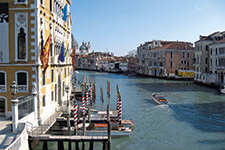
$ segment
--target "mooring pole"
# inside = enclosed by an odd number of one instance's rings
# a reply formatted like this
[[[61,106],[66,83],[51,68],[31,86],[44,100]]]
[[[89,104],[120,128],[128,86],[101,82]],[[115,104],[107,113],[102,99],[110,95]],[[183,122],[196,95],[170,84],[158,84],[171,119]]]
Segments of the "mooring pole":
[[[108,129],[108,133],[107,131],[108,135],[108,142],[107,146],[108,150],[110,150],[111,138],[111,128],[110,115],[109,110],[110,112],[110,107],[108,103],[107,108],[107,117]]]
[[[74,135],[76,135],[76,131],[77,121],[77,103],[75,98],[74,101]]]

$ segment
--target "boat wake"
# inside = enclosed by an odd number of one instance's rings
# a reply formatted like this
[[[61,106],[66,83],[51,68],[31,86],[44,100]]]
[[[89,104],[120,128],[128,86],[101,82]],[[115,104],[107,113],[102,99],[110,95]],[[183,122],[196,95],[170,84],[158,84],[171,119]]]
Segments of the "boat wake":
[[[170,107],[166,104],[162,104],[155,107],[165,108],[163,109],[168,108]]]

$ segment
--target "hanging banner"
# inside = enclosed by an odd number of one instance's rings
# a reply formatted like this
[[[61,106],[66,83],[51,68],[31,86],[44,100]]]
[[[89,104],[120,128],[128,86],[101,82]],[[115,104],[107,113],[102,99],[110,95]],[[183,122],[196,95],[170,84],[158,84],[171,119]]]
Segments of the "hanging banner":
[[[9,18],[8,13],[8,3],[0,3],[0,33],[1,33],[0,35],[1,43],[5,43],[3,44],[1,44],[0,49],[0,63],[9,63],[9,33],[8,35],[9,31],[9,26],[8,22]]]

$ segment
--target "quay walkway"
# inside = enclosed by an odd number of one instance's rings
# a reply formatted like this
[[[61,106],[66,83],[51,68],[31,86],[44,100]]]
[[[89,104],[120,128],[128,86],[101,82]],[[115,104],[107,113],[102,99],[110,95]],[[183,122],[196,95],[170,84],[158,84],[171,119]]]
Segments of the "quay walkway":
[[[4,150],[5,149],[16,139],[19,134],[13,134],[11,130],[11,126],[12,122],[10,119],[6,119],[5,117],[0,117],[0,150]]]

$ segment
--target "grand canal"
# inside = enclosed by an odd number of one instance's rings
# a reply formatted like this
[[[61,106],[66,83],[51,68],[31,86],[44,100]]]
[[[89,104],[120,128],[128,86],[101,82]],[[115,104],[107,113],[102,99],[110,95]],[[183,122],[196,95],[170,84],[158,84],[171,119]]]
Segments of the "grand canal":
[[[93,109],[104,110],[109,102],[111,110],[116,110],[116,85],[118,84],[122,95],[123,119],[128,119],[132,118],[134,122],[134,127],[130,137],[114,138],[112,139],[111,150],[147,150],[151,149],[158,150],[163,150],[167,149],[174,150],[198,150],[225,149],[225,95],[221,94],[215,89],[198,85],[192,82],[176,81],[163,80],[163,79],[129,76],[118,74],[101,73],[97,72],[80,71],[76,75],[78,80],[83,78],[83,75],[88,75],[91,81],[95,82],[96,86],[96,91],[97,97],[96,101],[92,106]],[[168,101],[168,105],[156,105],[151,99],[151,94],[155,92],[160,93],[166,97]],[[111,83],[111,94],[110,98],[107,98],[106,88],[108,79]],[[100,99],[100,87],[104,88],[104,103]],[[95,148],[100,149],[102,145],[95,143]]]

